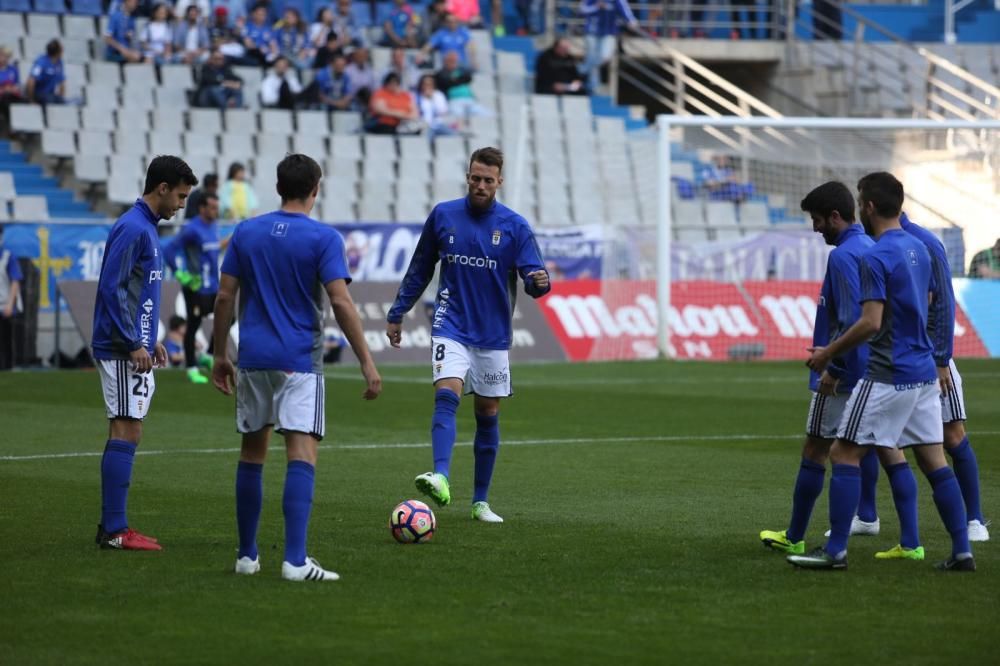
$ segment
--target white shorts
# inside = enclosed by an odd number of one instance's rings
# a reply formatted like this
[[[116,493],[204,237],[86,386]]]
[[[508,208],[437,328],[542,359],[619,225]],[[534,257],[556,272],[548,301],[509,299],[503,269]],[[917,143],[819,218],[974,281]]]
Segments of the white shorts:
[[[813,437],[831,439],[835,438],[849,397],[847,394],[842,395],[828,396],[817,393],[813,393],[808,413],[806,428],[806,435]]]
[[[855,388],[846,406],[845,412],[837,433],[838,438],[859,444],[899,448],[920,444],[934,444],[943,442],[943,426],[941,418],[941,403],[937,380],[913,386],[902,387],[863,379]]]
[[[486,397],[508,397],[513,394],[509,368],[509,354],[507,350],[498,350],[468,347],[458,342],[442,337],[433,337],[431,346],[433,383],[442,379],[455,378],[464,381],[464,392]]]
[[[133,371],[131,360],[97,360],[97,368],[101,382],[108,419],[123,418],[141,420],[147,415],[155,390],[155,380],[153,371],[144,374]]]
[[[237,397],[236,416],[238,433],[254,433],[272,424],[279,433],[293,431],[309,434],[321,440],[325,431],[325,390],[324,375],[316,373],[304,373],[273,370],[251,370],[239,369],[237,376],[236,393]]]
[[[949,370],[954,389],[947,395],[941,394],[941,404],[943,423],[950,423],[956,421],[965,421],[967,418],[965,409],[962,379],[953,360],[949,361]]]

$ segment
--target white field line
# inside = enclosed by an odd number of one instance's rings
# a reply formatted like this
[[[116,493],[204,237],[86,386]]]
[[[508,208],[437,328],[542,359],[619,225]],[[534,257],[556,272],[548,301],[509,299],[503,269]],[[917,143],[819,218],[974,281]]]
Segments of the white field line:
[[[714,441],[746,441],[791,440],[800,439],[805,436],[799,432],[795,434],[778,434],[688,435],[576,438],[529,439],[501,441],[501,446],[541,446],[610,443],[683,442]],[[430,442],[364,443],[327,444],[318,446],[319,450],[368,450],[430,448]],[[49,453],[24,455],[0,455],[0,462],[10,462],[75,458],[90,458],[103,456],[103,451],[86,451],[82,452]],[[150,450],[139,448],[135,455],[203,455],[237,453],[241,450],[237,446],[224,448],[188,448],[165,450]],[[982,435],[1000,435],[1000,431],[979,431],[968,433],[973,436]],[[472,447],[470,442],[455,442],[457,447]],[[270,450],[283,450],[283,445],[271,445]]]

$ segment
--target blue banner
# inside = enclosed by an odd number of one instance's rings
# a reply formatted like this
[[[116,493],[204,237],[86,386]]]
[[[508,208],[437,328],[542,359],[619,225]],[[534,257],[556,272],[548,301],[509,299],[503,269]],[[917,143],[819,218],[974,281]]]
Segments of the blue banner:
[[[40,273],[40,311],[51,311],[56,298],[56,281],[68,279],[83,280],[98,280],[107,237],[110,230],[110,224],[67,225],[47,224],[25,224],[9,223],[4,226],[4,244],[15,256],[31,258]]]
[[[956,299],[965,312],[991,357],[1000,357],[1000,300],[1000,280],[990,279],[954,278],[953,283]]]

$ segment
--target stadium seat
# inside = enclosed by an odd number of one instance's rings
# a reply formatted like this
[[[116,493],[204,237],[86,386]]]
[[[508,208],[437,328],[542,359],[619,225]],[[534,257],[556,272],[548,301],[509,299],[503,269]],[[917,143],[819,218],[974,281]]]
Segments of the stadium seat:
[[[342,135],[334,134],[331,138],[331,153],[334,158],[350,158],[360,162],[362,156],[360,136],[355,135]]]
[[[63,25],[63,36],[68,39],[73,38],[73,39],[90,40],[98,37],[96,29],[96,25],[92,17],[86,16],[65,15],[62,19]]]
[[[132,170],[125,172],[116,172],[113,168],[110,172],[107,185],[107,192],[108,198],[112,203],[127,204],[133,203],[141,193],[143,184],[136,176],[136,171]]]
[[[49,215],[46,197],[37,195],[23,195],[15,197],[13,204],[13,219],[21,221],[49,221]]]
[[[91,85],[98,84],[118,88],[121,84],[121,66],[115,63],[96,60],[89,63],[88,67],[89,75],[89,81]]]
[[[421,164],[429,163],[432,158],[430,143],[425,136],[401,136],[398,140],[399,155],[401,162],[415,162]]]
[[[299,136],[317,138],[326,137],[330,132],[330,128],[328,114],[323,111],[298,111],[296,114],[297,133]]]
[[[289,138],[287,134],[271,134],[262,132],[256,135],[257,153],[262,156],[267,156],[275,160],[275,164],[282,159],[289,151]]]
[[[6,222],[10,220],[10,215],[8,203],[0,201],[0,222]]]
[[[224,111],[225,131],[232,133],[242,133],[255,134],[258,130],[257,126],[256,113],[247,109],[228,109]]]
[[[395,137],[387,135],[365,135],[362,139],[364,150],[364,155],[366,160],[391,161],[395,161],[397,153]]]
[[[422,222],[427,219],[430,209],[425,202],[412,198],[407,193],[396,199],[395,206],[395,221],[400,222]]]
[[[97,156],[106,157],[112,155],[112,144],[110,132],[104,131],[88,131],[84,130],[77,133],[77,150],[78,156]]]
[[[293,121],[293,115],[291,111],[276,109],[266,109],[260,112],[260,118],[261,132],[265,133],[291,135],[295,132]]]
[[[185,90],[190,89],[195,87],[191,66],[179,64],[177,65],[164,65],[160,67],[160,73],[161,85],[166,88],[180,88]]]
[[[4,37],[5,41],[9,40],[16,43],[20,37],[26,35],[24,20],[22,14],[18,13],[6,13],[8,10],[1,10],[5,13],[0,13],[0,32]],[[0,8],[4,4],[0,2]]]
[[[88,62],[92,59],[90,41],[85,39],[72,38],[62,39],[64,63],[68,64],[73,64],[82,65]]]
[[[679,242],[696,244],[708,242],[708,231],[706,228],[692,227],[675,227],[675,239]]]
[[[85,88],[86,106],[92,109],[101,111],[109,114],[119,110],[118,97],[118,88],[109,84],[99,83],[94,83],[91,77],[91,83]],[[120,113],[118,117],[124,117]]]
[[[17,195],[13,173],[8,171],[0,171],[0,202],[8,202],[13,200]]]
[[[395,172],[395,161],[390,157],[385,157],[377,158],[367,157],[361,162],[362,172],[362,180],[376,182],[382,179],[394,177]]]
[[[222,116],[218,109],[204,108],[192,108],[187,111],[188,125],[191,131],[212,134],[217,134],[222,133],[223,129],[222,124]],[[242,132],[227,127],[227,131],[231,133],[241,133],[249,135],[254,132],[248,131]],[[176,112],[178,116],[181,116],[182,112],[179,108]]]
[[[435,139],[434,148],[436,162],[443,164],[458,162],[464,164],[469,156],[464,138],[459,136],[442,136]]]
[[[31,13],[32,8],[29,0],[0,0],[0,11],[7,12]]]
[[[325,199],[323,206],[323,220],[332,223],[350,223],[355,222],[359,219],[355,212],[355,208],[353,203],[344,199]]]
[[[747,230],[764,230],[771,227],[769,211],[766,203],[759,201],[748,201],[739,205],[739,211],[740,225]]]
[[[79,114],[77,106],[67,105],[59,105],[51,104],[46,107],[46,128],[56,130],[77,130],[79,127]]]
[[[63,14],[67,12],[67,8],[65,0],[34,0],[34,11],[49,14]],[[56,36],[60,35],[59,34],[58,30],[50,34]]]
[[[137,91],[133,89],[122,88],[122,102],[119,110],[121,111],[120,118],[130,118],[134,115],[145,114],[149,114],[155,107],[155,101],[152,95],[152,90]]]
[[[201,154],[185,154],[183,157],[195,174],[201,179],[207,173],[213,172],[218,173],[217,168],[217,160],[213,155]]]
[[[373,19],[371,11],[371,6],[369,2],[355,0],[351,6],[351,13],[358,26],[365,28],[373,26]]]
[[[739,223],[734,203],[723,201],[708,201],[705,205],[705,218],[708,225],[715,228],[738,228]]]
[[[57,39],[61,37],[61,28],[59,22],[59,17],[53,14],[45,13],[32,13],[27,15],[26,19],[27,27],[27,35],[33,38],[46,40]]]
[[[93,17],[102,16],[103,12],[102,4],[101,0],[69,0],[74,14],[91,16]]]
[[[179,115],[184,108],[188,106],[188,101],[187,92],[184,88],[176,87],[162,86],[153,89],[155,104],[154,109],[172,109]]]
[[[85,153],[81,149],[81,153],[74,157],[74,175],[76,179],[82,182],[106,182],[109,176],[108,159],[103,155]]]
[[[148,148],[148,152],[154,155],[172,154],[176,155],[183,152],[183,148],[180,134],[174,132],[159,130],[154,130],[148,134],[149,141]]]
[[[338,154],[334,153],[325,160],[324,172],[329,176],[331,175],[348,181],[352,183],[356,182],[358,177],[358,165],[360,161],[358,157],[346,154]]]
[[[344,112],[335,112],[332,117],[334,134],[354,134],[360,131],[362,126],[362,120],[360,112]]]
[[[184,151],[182,154],[186,156],[206,156],[213,157],[219,154],[217,135],[202,131],[190,131],[185,133],[183,137],[184,145]]]
[[[368,222],[388,222],[393,220],[389,204],[385,197],[371,193],[365,193],[359,205],[358,215],[361,221]]]
[[[38,133],[44,130],[44,121],[42,113],[42,107],[31,104],[14,104],[10,106],[10,118],[11,130],[19,132]]]
[[[692,200],[672,200],[673,222],[674,226],[681,227],[683,226],[704,227],[705,221],[704,210],[701,202]]]
[[[157,85],[156,74],[152,64],[144,63],[125,64],[122,68],[124,84],[127,88],[134,89],[140,91],[148,91]]]
[[[459,180],[455,179],[443,179],[433,181],[432,186],[432,202],[437,203],[463,197],[466,193],[466,185]]]
[[[358,200],[357,189],[353,180],[348,179],[336,176],[326,176],[323,180],[323,186],[322,188],[324,201],[330,201],[336,199],[340,199],[352,203]]]
[[[22,80],[26,81],[29,74],[30,76],[30,68],[34,61],[40,56],[45,54],[47,45],[52,38],[43,36],[29,36],[21,37],[21,48],[24,55],[24,61],[23,65],[27,65],[28,71],[23,73]]]
[[[736,227],[718,227],[714,229],[715,241],[728,242],[742,239],[742,233],[740,229]]]
[[[221,135],[221,153],[226,156],[239,157],[244,160],[253,156],[255,152],[253,144],[252,136],[248,134],[236,134],[227,132]]]
[[[145,155],[148,151],[147,138],[145,134],[139,134],[126,130],[115,130],[113,137],[114,148],[113,158],[120,156],[124,157],[127,156],[134,160]],[[171,134],[174,136],[179,136],[179,132]]]
[[[104,130],[110,132],[115,130],[117,126],[115,112],[92,106],[86,105],[81,108],[81,127],[86,130]]]

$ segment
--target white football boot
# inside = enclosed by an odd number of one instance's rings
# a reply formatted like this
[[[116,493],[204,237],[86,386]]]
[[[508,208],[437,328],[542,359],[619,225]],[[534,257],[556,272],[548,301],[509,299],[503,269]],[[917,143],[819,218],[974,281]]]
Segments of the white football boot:
[[[238,559],[235,564],[235,573],[243,575],[252,575],[258,573],[260,570],[260,565],[259,558],[251,560],[248,556],[243,556]]]
[[[852,520],[850,532],[850,536],[877,536],[880,531],[880,519],[878,518],[872,522],[867,522],[860,520],[856,514]],[[825,537],[829,537],[832,531],[828,530],[824,534]]]
[[[472,506],[472,518],[479,521],[491,523],[504,523],[503,518],[493,512],[488,503],[484,501],[474,502]]]
[[[295,566],[286,561],[282,565],[282,578],[287,580],[299,582],[304,581],[322,581],[324,582],[335,581],[339,579],[339,575],[332,571],[326,570],[313,558],[307,556],[304,566]]]
[[[988,523],[984,524],[978,520],[972,520],[968,522],[968,537],[970,542],[984,542],[989,541],[990,536],[987,527]]]

